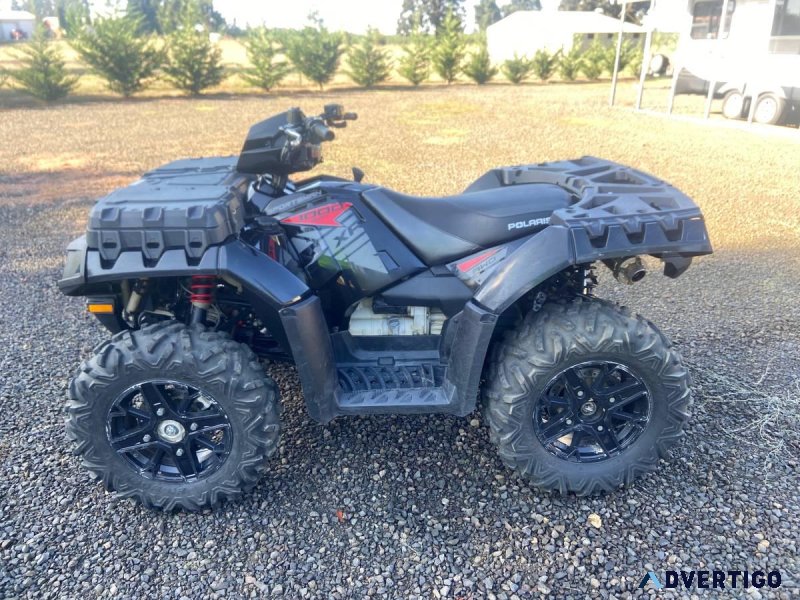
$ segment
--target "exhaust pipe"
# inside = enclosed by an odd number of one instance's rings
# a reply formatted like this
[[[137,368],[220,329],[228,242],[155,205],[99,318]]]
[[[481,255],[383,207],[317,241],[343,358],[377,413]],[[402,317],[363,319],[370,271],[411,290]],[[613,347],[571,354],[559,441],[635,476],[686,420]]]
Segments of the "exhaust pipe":
[[[647,272],[644,265],[639,257],[631,257],[619,260],[606,262],[607,266],[611,269],[615,278],[622,283],[631,285],[642,280],[645,276]]]

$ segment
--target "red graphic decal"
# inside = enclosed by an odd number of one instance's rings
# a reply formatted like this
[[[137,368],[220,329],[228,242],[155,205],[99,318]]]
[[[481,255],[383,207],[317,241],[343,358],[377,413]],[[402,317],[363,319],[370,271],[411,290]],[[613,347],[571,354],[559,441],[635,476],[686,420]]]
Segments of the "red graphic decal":
[[[348,202],[342,203],[332,203],[313,208],[291,216],[281,220],[282,223],[297,225],[337,227],[342,226],[337,219],[346,211],[351,208],[352,204]]]
[[[459,271],[463,272],[467,272],[473,268],[486,260],[498,252],[500,248],[496,248],[469,259],[457,265]]]

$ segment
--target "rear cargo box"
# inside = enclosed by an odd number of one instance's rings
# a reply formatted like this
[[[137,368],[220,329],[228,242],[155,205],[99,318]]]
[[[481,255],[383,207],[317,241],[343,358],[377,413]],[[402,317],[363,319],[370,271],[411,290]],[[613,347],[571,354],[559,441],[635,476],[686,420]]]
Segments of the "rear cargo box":
[[[98,250],[103,260],[114,262],[121,252],[136,250],[142,251],[146,262],[156,262],[165,250],[184,249],[190,262],[201,257],[208,247],[222,243],[239,232],[244,224],[245,203],[249,184],[253,177],[235,172],[236,157],[178,160],[147,173],[138,181],[127,187],[115,191],[98,201],[91,211],[86,237],[88,248]]]

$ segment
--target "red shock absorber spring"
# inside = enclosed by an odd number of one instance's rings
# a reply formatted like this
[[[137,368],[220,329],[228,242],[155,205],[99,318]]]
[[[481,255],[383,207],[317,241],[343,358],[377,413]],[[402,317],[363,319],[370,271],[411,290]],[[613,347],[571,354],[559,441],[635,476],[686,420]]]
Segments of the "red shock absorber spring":
[[[190,292],[190,300],[193,305],[198,308],[208,308],[211,304],[213,300],[213,292],[216,285],[216,276],[212,275],[195,275],[191,277]]]

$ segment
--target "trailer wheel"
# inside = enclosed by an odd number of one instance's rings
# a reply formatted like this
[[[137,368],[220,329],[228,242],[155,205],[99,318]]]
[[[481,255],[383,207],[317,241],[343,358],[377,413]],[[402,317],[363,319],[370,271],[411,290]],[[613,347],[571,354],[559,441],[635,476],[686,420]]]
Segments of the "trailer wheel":
[[[782,119],[786,103],[784,99],[773,93],[770,92],[760,95],[756,103],[754,111],[754,119],[757,123],[764,124],[778,124]]]
[[[725,95],[722,102],[722,113],[725,118],[730,119],[741,119],[745,113],[745,97],[740,90],[730,90]]]

